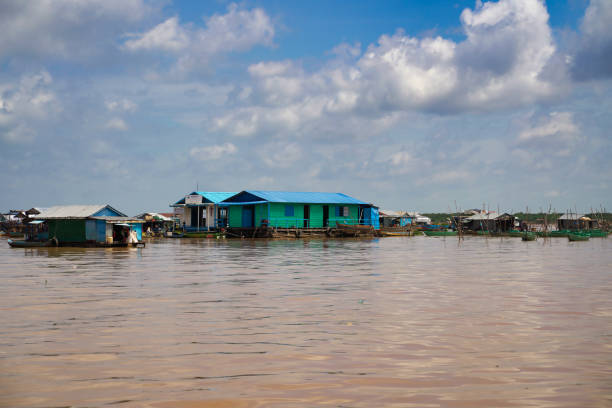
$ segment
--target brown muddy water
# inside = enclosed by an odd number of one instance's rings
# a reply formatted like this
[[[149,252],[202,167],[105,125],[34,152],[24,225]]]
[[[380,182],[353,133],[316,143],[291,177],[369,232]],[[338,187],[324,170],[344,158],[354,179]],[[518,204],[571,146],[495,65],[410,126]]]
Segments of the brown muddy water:
[[[355,407],[612,407],[612,238],[570,243],[567,239],[527,242],[514,238],[467,237],[459,246],[457,238],[406,237],[369,240],[224,241],[179,239],[150,241],[145,249],[9,249],[5,239],[0,239],[0,407],[156,407],[160,408]]]

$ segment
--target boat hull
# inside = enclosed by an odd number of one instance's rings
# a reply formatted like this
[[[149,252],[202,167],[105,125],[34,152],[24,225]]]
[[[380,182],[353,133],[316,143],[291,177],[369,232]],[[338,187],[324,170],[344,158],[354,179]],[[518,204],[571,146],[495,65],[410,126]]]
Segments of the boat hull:
[[[573,234],[571,233],[567,235],[570,242],[571,241],[585,241],[589,240],[590,236],[585,234]]]
[[[8,242],[9,246],[17,248],[27,248],[44,247],[48,247],[57,246],[55,241],[35,241],[15,240],[9,239]]]
[[[454,236],[458,235],[458,232],[456,231],[424,231],[425,235],[428,236],[434,236],[432,237],[441,236]]]
[[[352,225],[337,223],[337,224],[334,230],[334,235],[342,237],[343,236],[347,237],[368,236],[373,236],[375,232],[373,226],[367,225]]]

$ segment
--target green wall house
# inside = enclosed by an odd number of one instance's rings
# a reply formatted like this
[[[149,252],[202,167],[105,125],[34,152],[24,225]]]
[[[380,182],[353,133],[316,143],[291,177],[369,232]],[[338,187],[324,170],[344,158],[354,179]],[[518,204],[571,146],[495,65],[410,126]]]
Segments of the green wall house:
[[[82,245],[87,246],[94,245],[121,244],[126,232],[135,231],[139,242],[142,238],[142,220],[131,218],[108,205],[70,205],[51,207],[43,210],[33,218],[44,221],[47,225],[48,238],[57,240],[59,245]]]
[[[263,191],[249,190],[239,193],[222,201],[219,205],[228,208],[228,227],[233,228],[254,228],[265,226],[284,228],[320,228],[335,227],[337,223],[343,223],[351,225],[372,225],[378,228],[378,218],[377,207],[344,194],[340,193]]]

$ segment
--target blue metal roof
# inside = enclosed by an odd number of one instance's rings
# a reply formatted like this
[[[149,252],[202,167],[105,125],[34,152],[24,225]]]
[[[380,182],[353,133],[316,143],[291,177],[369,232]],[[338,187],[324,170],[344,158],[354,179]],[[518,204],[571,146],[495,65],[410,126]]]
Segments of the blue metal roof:
[[[369,204],[362,201],[341,193],[315,192],[297,192],[275,191],[246,190],[234,196],[232,200],[228,200],[228,202],[240,202],[243,195],[249,202],[258,201],[253,199],[253,196],[269,202],[284,203],[326,204],[324,203],[337,204]]]
[[[207,200],[215,204],[217,204],[222,201],[228,198],[237,194],[237,192],[213,192],[193,191],[188,195],[193,195],[197,194],[203,196]],[[181,204],[185,204],[185,197],[183,197],[174,204],[175,205]]]

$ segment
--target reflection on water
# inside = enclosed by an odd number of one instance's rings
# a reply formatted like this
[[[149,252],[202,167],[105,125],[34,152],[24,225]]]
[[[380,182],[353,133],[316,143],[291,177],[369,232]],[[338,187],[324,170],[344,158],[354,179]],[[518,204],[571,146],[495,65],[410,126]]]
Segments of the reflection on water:
[[[563,239],[529,242],[518,239],[467,238],[459,245],[456,238],[411,237],[374,240],[298,240],[294,241],[204,240],[153,240],[143,249],[92,249],[64,248],[11,249],[0,239],[0,407],[90,406],[211,407],[603,407],[612,405],[612,239],[598,239],[571,243]]]

